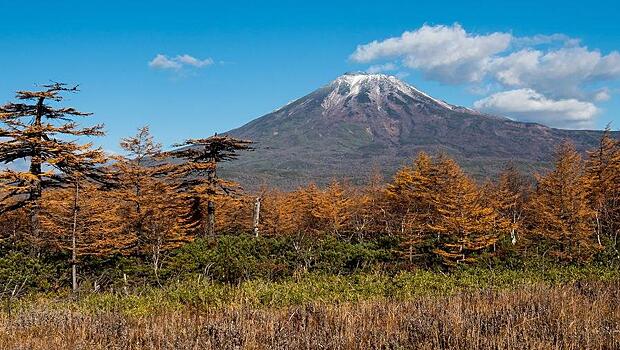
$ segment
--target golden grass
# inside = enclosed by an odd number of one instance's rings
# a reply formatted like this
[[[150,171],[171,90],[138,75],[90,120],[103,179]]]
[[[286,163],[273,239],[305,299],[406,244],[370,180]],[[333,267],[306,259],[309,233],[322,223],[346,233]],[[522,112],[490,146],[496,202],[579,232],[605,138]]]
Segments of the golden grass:
[[[416,297],[406,300],[376,300],[351,303],[313,303],[279,308],[240,306],[208,307],[196,309],[164,310],[148,315],[134,316],[108,312],[84,312],[65,306],[61,308],[46,307],[42,304],[17,311],[14,315],[3,314],[0,318],[0,349],[253,349],[620,349],[620,282],[581,282],[559,285],[536,284],[513,290],[483,290],[457,293],[451,296],[436,296]]]

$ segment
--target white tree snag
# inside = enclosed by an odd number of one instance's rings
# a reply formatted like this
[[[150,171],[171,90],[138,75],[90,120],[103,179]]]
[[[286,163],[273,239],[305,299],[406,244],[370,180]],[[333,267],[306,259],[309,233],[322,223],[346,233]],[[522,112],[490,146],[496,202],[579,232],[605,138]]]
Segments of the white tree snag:
[[[255,237],[259,237],[259,227],[260,215],[261,197],[256,197],[254,205],[253,218],[253,230]]]

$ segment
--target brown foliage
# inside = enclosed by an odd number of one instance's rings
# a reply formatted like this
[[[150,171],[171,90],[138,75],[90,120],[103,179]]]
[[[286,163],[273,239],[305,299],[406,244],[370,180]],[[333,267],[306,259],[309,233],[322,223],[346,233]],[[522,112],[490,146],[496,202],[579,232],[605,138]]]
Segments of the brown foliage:
[[[184,224],[180,215],[186,208],[186,204],[174,189],[171,178],[167,175],[172,171],[173,167],[160,161],[161,155],[161,145],[155,142],[150,134],[149,130],[146,126],[139,129],[136,135],[122,140],[121,146],[128,154],[127,158],[117,157],[114,169],[118,183],[112,194],[119,202],[123,203],[123,212],[121,216],[125,221],[126,231],[136,236],[137,242],[135,251],[150,256],[156,274],[161,263],[161,254],[166,251],[178,247],[184,243],[192,240],[191,229]]]
[[[28,171],[18,171],[7,169],[0,171],[0,212],[10,211],[30,203],[36,204],[44,189],[60,187],[72,181],[70,177],[76,174],[97,179],[99,175],[95,167],[106,160],[101,149],[92,149],[92,143],[80,144],[73,140],[68,140],[62,136],[103,136],[103,125],[81,128],[72,120],[78,117],[85,117],[91,115],[69,107],[53,107],[49,102],[59,102],[63,100],[62,93],[72,93],[78,91],[77,87],[67,88],[65,84],[55,83],[44,86],[45,90],[39,91],[17,91],[16,96],[20,103],[8,103],[0,107],[0,121],[3,125],[0,129],[0,135],[4,139],[0,144],[0,162],[9,163],[18,160],[25,160],[29,166]],[[36,212],[34,212],[33,219],[36,227]],[[31,105],[21,101],[32,101]]]
[[[244,193],[238,184],[217,176],[219,162],[235,160],[241,151],[252,150],[251,142],[218,135],[204,139],[187,140],[172,151],[163,153],[145,126],[135,136],[123,139],[120,146],[127,152],[127,157],[116,157],[114,165],[102,167],[106,160],[102,151],[61,136],[97,136],[102,134],[101,127],[80,128],[72,119],[90,115],[71,108],[51,106],[62,99],[62,94],[78,91],[61,84],[51,84],[42,91],[17,93],[18,102],[0,106],[0,137],[0,161],[9,163],[18,159],[30,159],[28,171],[0,171],[0,212],[4,211],[2,236],[23,239],[25,235],[38,246],[45,244],[66,249],[67,225],[70,221],[78,246],[73,249],[77,254],[109,254],[131,247],[133,253],[152,256],[156,271],[162,253],[193,239],[194,235],[251,233],[254,229],[253,214],[255,201],[260,197],[261,209],[257,232],[269,236],[290,236],[300,239],[320,239],[327,235],[346,240],[369,238],[374,235],[397,236],[402,242],[399,252],[413,263],[414,256],[422,261],[440,260],[446,265],[478,261],[483,256],[494,254],[502,237],[508,237],[518,251],[533,252],[562,261],[586,261],[606,246],[617,253],[620,232],[620,143],[605,132],[598,149],[590,152],[585,163],[568,143],[559,148],[554,170],[537,178],[535,190],[514,167],[507,168],[494,183],[478,186],[455,162],[444,155],[434,157],[421,152],[411,165],[401,168],[387,184],[376,175],[366,186],[355,187],[345,182],[334,181],[323,189],[311,183],[290,193],[267,188],[256,194]],[[95,188],[95,184],[111,184],[105,170],[114,173],[115,185],[105,189]],[[20,215],[29,215],[25,221]]]
[[[219,195],[213,196],[216,206],[216,211],[218,214],[216,217],[216,232],[219,234],[240,234],[244,233],[248,234],[252,231],[253,203],[256,197],[243,194],[230,195]]]
[[[475,262],[475,255],[494,245],[498,239],[500,231],[506,228],[506,222],[500,218],[494,208],[484,201],[484,198],[474,182],[466,176],[454,161],[442,157],[437,161],[435,179],[437,191],[432,194],[432,201],[436,216],[433,223],[429,225],[431,233],[437,235],[438,241],[434,250],[448,265],[458,262]]]
[[[105,192],[94,185],[85,181],[81,183],[77,195],[74,188],[67,188],[54,190],[44,193],[42,200],[41,213],[41,224],[42,230],[45,234],[45,244],[50,245],[55,249],[63,251],[72,251],[72,230],[75,222],[76,253],[77,257],[88,255],[104,256],[116,253],[128,254],[128,248],[134,244],[136,237],[125,229],[121,206],[116,199],[107,196]]]
[[[526,206],[528,202],[531,189],[529,184],[522,174],[510,163],[501,173],[497,182],[491,184],[485,188],[485,200],[488,200],[490,204],[497,212],[499,216],[505,223],[510,232],[510,238],[512,245],[516,245],[518,241],[518,235],[521,233],[525,219]]]
[[[554,170],[543,176],[537,176],[537,187],[529,204],[528,213],[529,239],[536,243],[541,242],[548,251],[543,252],[564,261],[588,260],[597,249],[597,244],[593,239],[594,231],[594,220],[595,212],[588,204],[587,180],[582,159],[571,144],[563,144],[557,151]]]
[[[607,283],[581,283],[559,286],[534,285],[511,291],[491,291],[467,292],[447,297],[421,297],[405,301],[383,300],[333,304],[318,303],[282,308],[254,309],[243,305],[192,310],[165,311],[139,317],[112,312],[88,313],[50,308],[22,310],[10,319],[5,313],[0,316],[0,349],[152,349],[156,350],[171,349],[460,349],[616,349],[620,347],[620,309],[616,301],[620,296],[620,286],[617,282]]]
[[[172,169],[171,173],[176,180],[176,190],[183,195],[185,201],[190,204],[187,211],[184,215],[186,224],[200,230],[203,236],[215,235],[216,218],[215,220],[216,200],[218,196],[234,194],[239,191],[240,187],[237,183],[219,178],[217,174],[218,163],[237,159],[239,151],[252,150],[251,141],[242,140],[227,136],[214,136],[204,139],[189,139],[182,143],[175,145],[176,149],[165,154],[180,161]]]
[[[588,190],[588,199],[591,206],[594,210],[597,240],[602,245],[602,240],[606,240],[608,245],[611,245],[615,251],[617,256],[620,256],[618,249],[618,237],[620,234],[620,141],[612,138],[610,134],[609,128],[607,128],[600,142],[598,149],[588,152],[588,158],[585,165],[587,190]]]
[[[397,235],[402,238],[402,255],[412,261],[414,257],[425,262],[431,254],[438,257],[447,265],[463,262],[473,262],[483,255],[494,254],[497,249],[512,249],[496,245],[503,236],[521,251],[540,253],[560,260],[585,261],[600,249],[593,234],[599,210],[600,224],[607,237],[606,244],[615,245],[617,232],[614,219],[618,212],[617,187],[615,170],[620,162],[616,152],[617,141],[603,140],[607,150],[597,156],[591,155],[584,172],[584,163],[570,145],[564,145],[559,149],[555,169],[545,176],[538,176],[536,190],[532,189],[529,181],[510,164],[496,182],[479,186],[465,174],[455,162],[444,155],[434,158],[422,152],[411,166],[403,167],[386,186],[382,181],[372,181],[365,187],[354,187],[335,181],[323,189],[311,184],[288,193],[266,188],[258,195],[262,200],[260,227],[262,234],[272,236],[319,237],[331,235],[346,239],[374,234]],[[218,208],[224,215],[218,219],[218,232],[249,232],[253,229],[251,220],[254,195],[240,195],[235,198],[221,197]],[[595,180],[601,178],[609,179],[600,186]],[[605,203],[596,209],[595,203]],[[601,156],[608,160],[597,161]]]
[[[422,152],[411,166],[405,167],[396,174],[392,183],[388,185],[386,192],[393,220],[392,227],[404,237],[405,254],[411,259],[416,248],[424,246],[430,240],[432,244],[432,251],[448,265],[452,265],[457,262],[475,261],[474,255],[494,245],[498,238],[498,233],[507,226],[495,209],[485,201],[481,191],[472,180],[468,178],[454,161],[443,155],[435,159]]]
[[[392,181],[388,186],[386,190],[386,194],[390,205],[390,211],[394,219],[395,231],[403,235],[411,235],[418,238],[413,238],[412,242],[418,242],[424,238],[428,232],[428,226],[432,223],[435,213],[433,198],[437,192],[435,169],[433,162],[430,156],[422,151],[412,165],[414,166],[406,166],[399,170]]]

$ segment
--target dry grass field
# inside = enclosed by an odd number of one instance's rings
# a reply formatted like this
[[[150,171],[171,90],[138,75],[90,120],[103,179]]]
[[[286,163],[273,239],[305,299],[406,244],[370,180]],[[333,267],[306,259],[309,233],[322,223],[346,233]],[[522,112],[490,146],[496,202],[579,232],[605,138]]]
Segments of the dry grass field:
[[[484,289],[460,292],[447,296],[421,296],[404,299],[386,298],[369,299],[356,302],[315,302],[279,307],[260,307],[235,303],[223,306],[167,308],[141,315],[132,315],[121,312],[87,311],[71,303],[55,304],[49,301],[19,308],[10,315],[3,313],[0,320],[0,349],[7,349],[296,349],[620,349],[620,282],[596,281],[553,285],[541,283],[505,290]]]

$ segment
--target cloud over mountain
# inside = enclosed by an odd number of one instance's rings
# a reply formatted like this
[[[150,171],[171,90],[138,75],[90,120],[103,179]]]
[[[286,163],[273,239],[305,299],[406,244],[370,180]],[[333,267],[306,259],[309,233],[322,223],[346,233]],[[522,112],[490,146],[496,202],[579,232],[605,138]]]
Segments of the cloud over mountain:
[[[573,99],[565,99],[555,100],[548,98],[537,92],[531,89],[519,89],[496,93],[479,101],[475,102],[474,107],[479,110],[487,113],[504,115],[521,121],[534,122],[539,122],[554,127],[558,127],[574,129],[589,129],[594,127],[593,119],[600,110],[594,104]]]
[[[490,57],[507,49],[510,43],[511,35],[504,33],[494,33],[487,35],[470,35],[460,25],[456,24],[452,26],[431,26],[425,25],[417,30],[404,32],[401,36],[358,46],[355,52],[351,55],[351,59],[357,62],[367,63],[386,58],[401,58],[404,66],[420,70],[430,77],[437,80],[450,83],[473,82],[480,80]]]
[[[349,58],[355,62],[374,64],[370,67],[381,67],[382,61],[399,62],[400,66],[419,71],[428,79],[447,84],[464,85],[471,91],[489,90],[490,95],[474,104],[480,108],[520,120],[540,122],[562,128],[581,127],[592,127],[599,108],[593,104],[610,99],[610,89],[603,84],[620,81],[620,52],[614,51],[604,54],[581,45],[579,40],[560,34],[517,37],[509,33],[500,32],[477,34],[468,32],[459,24],[447,25],[425,25],[413,31],[406,31],[400,36],[359,45]],[[523,104],[517,113],[515,105],[506,98],[515,98]],[[480,86],[491,86],[487,90]],[[395,70],[401,67],[391,67]]]
[[[599,82],[620,78],[620,54],[615,51],[607,55],[603,55],[598,51],[591,51],[584,47],[569,47],[545,52],[540,50],[526,49],[521,50],[504,57],[497,57],[493,59],[489,71],[498,82],[507,87],[529,87],[554,97],[563,97],[584,98],[587,85],[592,82]]]

